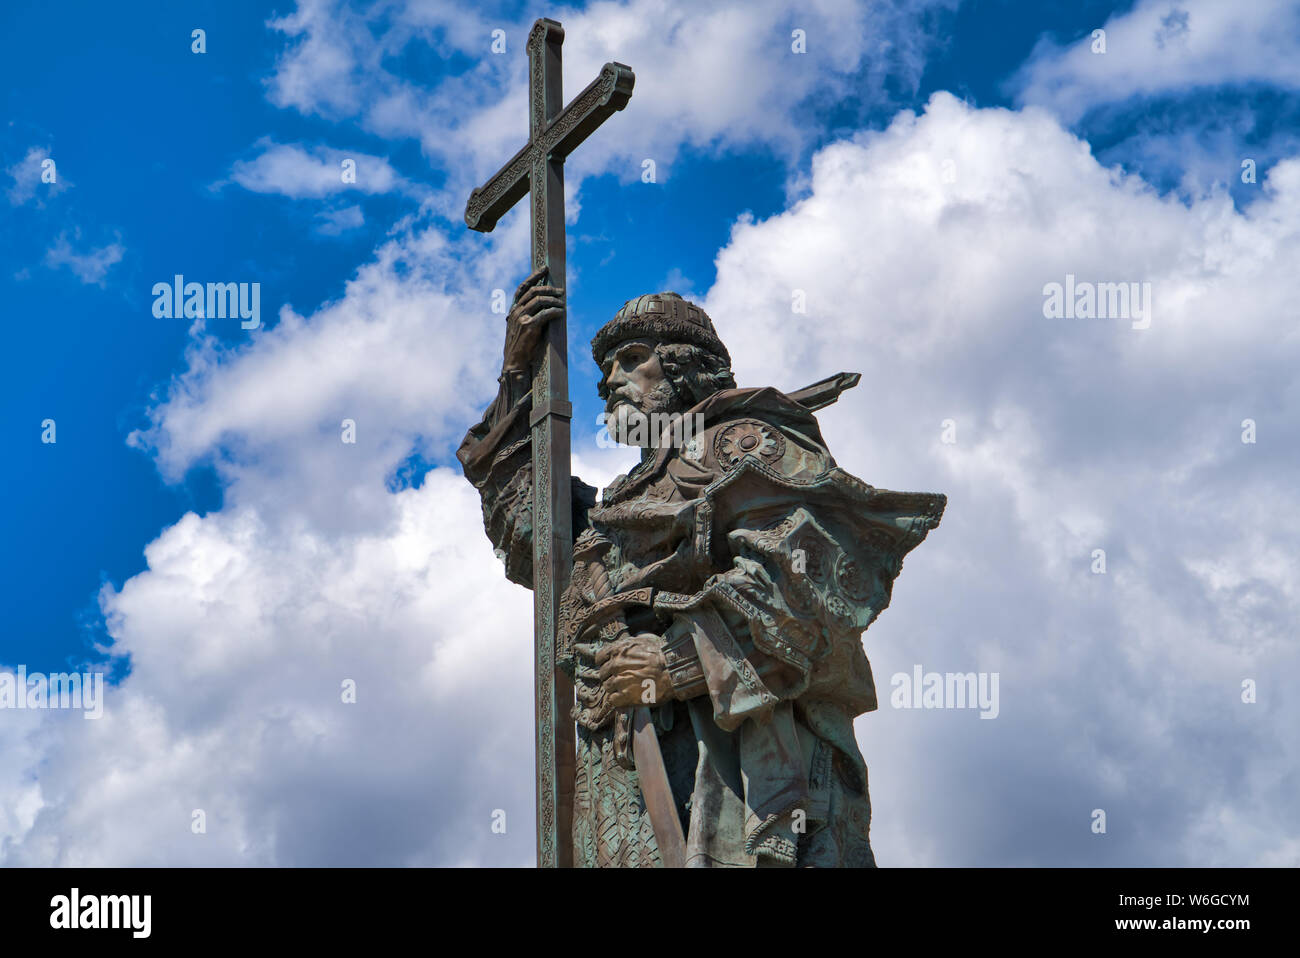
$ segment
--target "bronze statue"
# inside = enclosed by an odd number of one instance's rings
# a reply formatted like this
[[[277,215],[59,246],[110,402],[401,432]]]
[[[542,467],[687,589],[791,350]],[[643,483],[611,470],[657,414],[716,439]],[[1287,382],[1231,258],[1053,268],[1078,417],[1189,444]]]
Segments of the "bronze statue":
[[[614,63],[561,111],[559,23],[539,19],[529,37],[531,106],[529,143],[467,204],[466,224],[486,232],[514,202],[531,195],[533,273],[520,286],[509,314],[498,396],[457,451],[465,473],[481,494],[485,528],[510,580],[535,590],[538,745],[538,858],[542,866],[872,866],[867,769],[853,734],[853,717],[877,708],[876,691],[860,635],[889,602],[904,557],[940,522],[945,496],[877,490],[837,468],[813,415],[859,381],[845,372],[789,394],[770,388],[736,388],[728,352],[704,310],[669,291],[629,300],[592,340],[611,437],[642,448],[641,463],[602,492],[569,476],[562,159],[632,95],[632,71]]]

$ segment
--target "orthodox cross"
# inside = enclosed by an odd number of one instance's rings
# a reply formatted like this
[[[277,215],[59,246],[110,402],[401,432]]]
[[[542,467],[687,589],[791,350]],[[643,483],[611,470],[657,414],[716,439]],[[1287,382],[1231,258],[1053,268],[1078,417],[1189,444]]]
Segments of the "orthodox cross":
[[[538,867],[571,867],[575,748],[572,682],[555,668],[557,612],[572,566],[572,518],[566,321],[551,320],[533,366],[531,431],[533,476],[532,491],[536,733],[537,848]],[[489,233],[501,217],[523,197],[531,196],[531,254],[533,271],[547,269],[547,284],[564,288],[566,251],[563,173],[564,159],[613,113],[622,110],[631,96],[635,79],[631,68],[616,62],[606,63],[598,76],[563,110],[561,46],[565,35],[559,22],[541,18],[534,23],[527,42],[529,65],[529,142],[483,186],[473,190],[464,213],[468,228]]]

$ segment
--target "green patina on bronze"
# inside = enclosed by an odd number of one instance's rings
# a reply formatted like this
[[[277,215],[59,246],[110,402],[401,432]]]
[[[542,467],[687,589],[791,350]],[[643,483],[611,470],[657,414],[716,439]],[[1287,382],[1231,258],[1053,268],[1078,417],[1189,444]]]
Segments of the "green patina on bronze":
[[[539,864],[591,866],[872,866],[867,768],[853,733],[853,718],[877,707],[876,691],[861,634],[888,605],[904,557],[938,525],[946,504],[944,495],[878,490],[837,467],[813,414],[859,382],[856,374],[842,373],[789,394],[770,388],[736,388],[726,349],[705,311],[671,291],[630,299],[592,341],[613,434],[644,448],[640,464],[602,492],[568,475],[567,398],[555,383],[564,357],[563,207],[534,244],[534,274],[520,286],[508,319],[504,362],[497,397],[457,451],[466,476],[481,494],[485,530],[509,578],[537,594]],[[519,183],[536,143],[565,142],[541,125],[523,151],[472,202],[466,221],[481,228],[529,191]],[[534,178],[534,208],[556,201]],[[540,20],[533,38],[554,38],[559,25]],[[550,259],[537,253],[541,239],[550,239]]]

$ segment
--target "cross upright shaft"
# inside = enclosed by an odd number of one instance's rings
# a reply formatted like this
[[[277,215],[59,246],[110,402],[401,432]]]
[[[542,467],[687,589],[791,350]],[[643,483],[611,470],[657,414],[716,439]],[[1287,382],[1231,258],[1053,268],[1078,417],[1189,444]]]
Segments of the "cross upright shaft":
[[[545,339],[533,364],[531,433],[533,474],[533,576],[535,643],[537,850],[539,867],[571,867],[575,744],[572,682],[555,668],[557,612],[572,566],[572,517],[566,323],[563,318],[549,322]],[[565,34],[558,21],[538,19],[526,41],[529,60],[529,142],[482,187],[473,190],[464,213],[467,227],[482,232],[492,231],[500,217],[526,195],[531,195],[531,254],[533,271],[546,268],[550,286],[565,287],[566,248],[563,171],[564,159],[606,119],[629,102],[635,79],[631,69],[620,63],[606,63],[598,76],[563,110],[561,45]]]

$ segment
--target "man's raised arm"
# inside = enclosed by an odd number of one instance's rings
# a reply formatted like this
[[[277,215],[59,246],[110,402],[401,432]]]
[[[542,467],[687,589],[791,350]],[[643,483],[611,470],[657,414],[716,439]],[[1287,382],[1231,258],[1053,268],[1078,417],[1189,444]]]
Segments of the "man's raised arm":
[[[479,423],[468,431],[456,453],[467,479],[480,491],[485,529],[497,556],[503,561],[508,579],[531,589],[532,585],[532,456],[529,421],[532,405],[531,358],[536,352],[548,322],[564,314],[564,290],[544,284],[545,270],[538,270],[519,286],[509,313],[498,393]],[[596,490],[574,477],[572,483],[574,505],[573,528],[575,537],[586,525],[586,512],[595,502]]]

